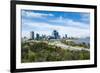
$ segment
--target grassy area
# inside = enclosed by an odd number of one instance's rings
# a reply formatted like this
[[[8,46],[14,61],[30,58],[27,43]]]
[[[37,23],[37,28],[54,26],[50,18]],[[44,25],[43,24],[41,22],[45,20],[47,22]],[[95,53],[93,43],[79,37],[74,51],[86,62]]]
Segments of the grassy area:
[[[90,52],[82,50],[80,51],[71,51],[67,49],[63,49],[59,47],[53,45],[52,47],[52,45],[48,45],[48,43],[44,42],[25,42],[27,43],[22,43],[21,52],[21,61],[22,63],[33,62],[38,62],[53,61],[59,61],[74,60],[85,60],[90,59]]]

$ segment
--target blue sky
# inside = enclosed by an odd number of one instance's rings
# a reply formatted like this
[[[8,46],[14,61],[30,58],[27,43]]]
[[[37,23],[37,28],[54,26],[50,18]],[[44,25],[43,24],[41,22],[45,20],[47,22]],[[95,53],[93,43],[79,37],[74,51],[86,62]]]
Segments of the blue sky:
[[[52,31],[55,30],[57,30],[61,36],[62,37],[66,34],[70,37],[86,37],[90,35],[90,15],[89,13],[75,12],[64,12],[56,11],[58,12],[52,11],[40,11],[36,10],[38,11],[34,10],[21,10],[21,16],[22,32],[22,37],[27,36],[25,37],[30,37],[29,34],[30,36],[30,31],[34,31],[36,33],[34,34],[39,33],[41,35],[43,34],[48,35],[52,35]]]

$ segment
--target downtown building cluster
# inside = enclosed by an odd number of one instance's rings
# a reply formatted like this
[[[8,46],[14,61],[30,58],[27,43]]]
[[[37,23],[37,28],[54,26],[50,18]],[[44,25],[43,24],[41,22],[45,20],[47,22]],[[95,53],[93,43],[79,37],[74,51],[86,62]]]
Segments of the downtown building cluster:
[[[30,39],[33,40],[45,40],[58,39],[67,38],[67,34],[64,34],[66,35],[61,38],[61,36],[60,36],[58,31],[57,30],[53,30],[52,35],[48,35],[48,36],[44,34],[42,35],[41,35],[38,33],[34,34],[36,33],[33,31],[30,32]]]

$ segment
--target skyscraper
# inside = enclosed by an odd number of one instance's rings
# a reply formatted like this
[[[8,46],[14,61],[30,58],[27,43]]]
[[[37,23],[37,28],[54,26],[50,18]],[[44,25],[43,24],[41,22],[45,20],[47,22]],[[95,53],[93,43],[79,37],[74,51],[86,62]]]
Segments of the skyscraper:
[[[67,34],[65,34],[65,38],[67,38]]]
[[[30,33],[30,39],[33,39],[34,41],[34,32],[32,30]]]
[[[53,33],[54,40],[55,39],[59,39],[60,37],[58,31],[54,30]]]
[[[40,36],[37,32],[36,36],[36,40],[39,40],[40,38]]]

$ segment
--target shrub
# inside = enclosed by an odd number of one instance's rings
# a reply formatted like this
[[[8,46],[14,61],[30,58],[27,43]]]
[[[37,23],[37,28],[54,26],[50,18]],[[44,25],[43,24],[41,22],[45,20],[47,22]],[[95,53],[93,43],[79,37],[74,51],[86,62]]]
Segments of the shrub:
[[[21,54],[22,62],[25,62],[23,63],[28,62],[37,62],[52,61],[61,61],[76,60],[83,60],[90,59],[90,52],[82,50],[83,51],[77,51],[73,50],[73,51],[65,49],[60,48],[60,47],[49,45],[47,43],[41,42],[33,42],[33,44],[31,43],[32,44],[28,43],[22,43],[22,47],[21,51],[22,49]]]

